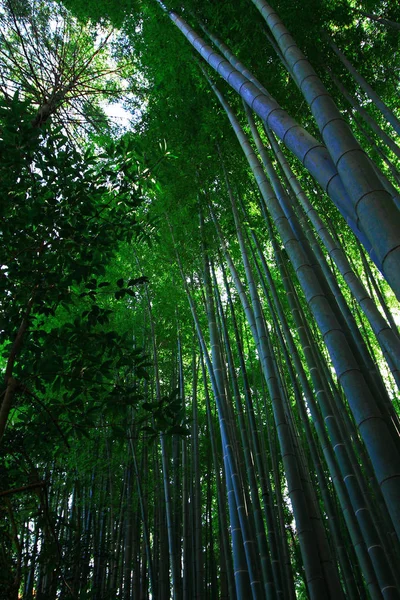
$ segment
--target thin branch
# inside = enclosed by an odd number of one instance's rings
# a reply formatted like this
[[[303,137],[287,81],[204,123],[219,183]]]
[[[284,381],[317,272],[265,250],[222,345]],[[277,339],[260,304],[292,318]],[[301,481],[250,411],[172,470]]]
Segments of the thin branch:
[[[40,487],[44,487],[47,483],[43,481],[38,481],[40,482],[35,482],[24,486],[13,488],[3,491],[0,492],[0,497],[2,497],[7,496],[26,491],[29,491]]]

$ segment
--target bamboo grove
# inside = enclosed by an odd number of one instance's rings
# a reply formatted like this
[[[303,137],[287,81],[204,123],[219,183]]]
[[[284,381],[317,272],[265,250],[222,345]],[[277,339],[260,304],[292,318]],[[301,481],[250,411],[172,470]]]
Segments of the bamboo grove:
[[[346,599],[392,600],[400,597],[400,217],[399,8],[388,2],[305,2],[243,0],[233,3],[160,0],[118,3],[68,1],[65,6],[5,1],[0,8],[5,29],[0,38],[0,101],[2,264],[1,342],[3,382],[0,411],[1,599],[243,600]],[[108,121],[103,102],[118,100],[133,115],[130,129],[122,130]]]

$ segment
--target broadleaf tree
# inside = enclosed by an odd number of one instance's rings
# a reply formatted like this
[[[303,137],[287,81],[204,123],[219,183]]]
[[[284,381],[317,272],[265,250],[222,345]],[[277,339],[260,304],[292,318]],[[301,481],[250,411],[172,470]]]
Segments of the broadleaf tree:
[[[4,598],[125,598],[189,599],[399,598],[399,560],[400,370],[398,225],[399,217],[398,73],[399,9],[394,3],[318,0],[303,2],[241,0],[234,3],[182,1],[119,3],[66,1],[71,26],[119,30],[103,47],[122,67],[128,96],[120,104],[132,112],[131,129],[119,137],[104,129],[100,136],[89,131],[76,146],[53,114],[38,127],[31,127],[38,106],[19,80],[17,95],[4,86],[1,109],[3,262],[1,343],[5,381],[0,414],[3,438],[0,502],[2,514],[1,592]],[[12,5],[21,15],[34,5],[26,2]],[[43,15],[53,5],[43,2]]]

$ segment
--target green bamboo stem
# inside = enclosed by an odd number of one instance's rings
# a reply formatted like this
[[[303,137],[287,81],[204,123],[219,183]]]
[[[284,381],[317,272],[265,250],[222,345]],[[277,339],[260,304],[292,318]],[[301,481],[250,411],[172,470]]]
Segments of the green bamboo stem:
[[[168,11],[161,0],[156,1],[199,53],[241,96],[251,107],[278,135],[316,179],[342,213],[353,230],[366,247],[381,269],[384,262],[386,275],[396,293],[400,295],[400,279],[397,275],[391,250],[397,248],[397,234],[391,226],[392,219],[396,220],[397,214],[390,203],[387,203],[385,215],[380,211],[379,218],[374,211],[375,224],[379,222],[388,234],[388,238],[382,246],[364,212],[356,209],[359,204],[359,198],[349,198],[334,164],[330,158],[327,149],[296,123],[270,96],[266,96],[262,91],[206,44],[198,34],[180,17],[173,11]],[[356,220],[362,222],[364,231],[359,228]],[[360,185],[368,184],[368,181],[361,181]],[[378,200],[374,195],[373,201]],[[370,243],[366,240],[370,236]],[[376,240],[373,246],[372,239]]]
[[[194,347],[192,361],[192,433],[191,437],[192,447],[191,455],[193,468],[193,492],[194,502],[193,515],[194,543],[195,567],[194,571],[195,583],[195,600],[202,600],[203,596],[204,568],[204,563],[202,537],[201,512],[202,498],[200,480],[199,440],[198,405],[197,384],[198,376],[196,362],[196,353]]]
[[[169,471],[166,440],[164,433],[160,433],[161,457],[162,462],[163,482],[167,528],[168,542],[172,584],[173,596],[174,600],[181,600],[181,585],[180,568],[176,553],[175,528],[169,478]],[[151,305],[150,295],[148,287],[146,284],[146,297],[149,316],[152,343],[156,396],[159,403],[161,399],[161,392],[159,372],[158,357],[155,328]]]
[[[310,451],[328,518],[328,524],[332,533],[335,550],[338,554],[341,567],[343,571],[347,592],[350,597],[358,598],[358,592],[345,546],[328,488],[323,470],[314,441],[310,426],[309,420],[304,407],[302,396],[299,390],[292,364],[292,360],[300,380],[307,405],[313,404],[311,412],[314,423],[317,422],[319,436],[330,454],[330,463],[334,462],[330,446],[321,423],[318,411],[292,336],[271,276],[268,268],[264,260],[264,267],[268,280],[268,286],[274,300],[274,306],[269,296],[267,286],[260,268],[253,253],[253,260],[256,265],[261,283],[266,297],[279,339],[281,348],[283,352],[286,365],[288,369],[302,423],[305,430],[308,447]],[[251,232],[259,254],[263,257],[255,233]],[[288,344],[288,350],[281,331],[281,326]]]
[[[201,359],[201,365],[205,396],[208,427],[210,435],[213,465],[216,479],[218,509],[220,528],[220,537],[222,542],[221,549],[223,552],[228,586],[229,598],[236,599],[236,585],[231,553],[229,549],[229,543],[227,534],[228,530],[228,525],[224,497],[220,475],[220,469],[215,437],[213,420],[208,389],[208,384],[206,376],[206,369],[200,345]]]
[[[298,468],[297,458],[294,451],[284,410],[284,404],[281,397],[267,337],[267,334],[257,293],[252,278],[244,248],[234,203],[233,196],[231,195],[232,208],[234,213],[238,239],[241,246],[242,256],[252,300],[252,307],[251,309],[235,269],[227,251],[216,218],[213,219],[220,237],[221,244],[241,300],[259,352],[264,376],[269,390],[284,464],[286,477],[288,481],[288,492],[291,499],[299,537],[307,580],[311,596],[316,595],[326,589],[327,582],[325,580],[314,540],[314,534],[308,513],[307,506]]]
[[[338,57],[347,70],[357,82],[370,99],[380,111],[384,117],[392,126],[399,136],[400,134],[400,121],[393,112],[382,100],[369,83],[365,79],[355,68],[347,58],[340,50],[333,40],[329,40],[329,45]]]
[[[252,511],[254,517],[256,532],[256,536],[258,551],[260,555],[262,575],[266,598],[277,598],[279,593],[282,593],[281,588],[276,586],[272,572],[271,560],[269,555],[262,516],[257,484],[254,471],[254,467],[250,450],[243,410],[234,364],[228,333],[219,292],[214,272],[212,267],[212,270],[216,303],[218,309],[222,326],[222,331],[224,342],[226,349],[227,359],[237,411],[240,432],[245,461],[246,471],[250,488]]]
[[[264,454],[261,449],[260,445],[258,428],[256,422],[250,387],[247,374],[246,363],[243,354],[243,348],[239,333],[235,311],[224,265],[220,259],[220,266],[231,315],[234,330],[236,345],[239,357],[240,369],[243,383],[247,414],[249,422],[252,445],[252,451],[254,455],[260,480],[261,491],[265,517],[268,533],[268,542],[270,550],[275,583],[278,595],[281,588],[282,582],[286,587],[286,595],[293,599],[294,595],[294,587],[292,575],[287,573],[283,577],[279,556],[286,554],[280,538],[277,533],[276,520],[274,514],[273,497],[269,479],[266,474],[266,468],[264,464]]]
[[[400,148],[394,141],[376,122],[367,111],[346,89],[339,79],[330,71],[330,75],[332,80],[338,89],[350,105],[360,114],[363,119],[371,128],[381,141],[400,159]]]
[[[208,256],[205,254],[204,259],[205,263],[204,276],[207,301],[207,310],[210,334],[213,370],[215,375],[216,382],[222,402],[221,404],[226,402],[225,397],[225,389],[223,377],[223,373],[224,369],[221,357],[219,337],[217,328],[214,304],[212,295]],[[239,519],[237,526],[240,526],[249,574],[252,592],[254,598],[263,596],[263,592],[259,589],[260,583],[257,578],[260,571],[259,564],[259,558],[254,559],[253,539],[251,537],[251,525],[243,517],[243,513],[244,505],[239,505],[239,499],[242,503],[244,499],[242,495],[238,496],[236,489],[233,488],[231,492],[233,501],[235,501],[238,513]],[[236,472],[232,470],[235,463],[227,453],[226,463],[231,473],[233,485],[235,480],[239,480],[239,473],[237,467],[235,467]],[[228,448],[232,449],[232,441],[227,430],[224,445],[224,453]],[[226,407],[223,413],[225,419],[228,417]],[[229,428],[229,421],[226,421],[226,427]],[[241,597],[241,594],[238,589],[238,596]],[[231,516],[235,515],[233,510]],[[221,432],[224,438],[224,431]],[[253,585],[257,582],[258,585]]]
[[[311,245],[303,240],[302,226],[297,223],[297,219],[290,205],[288,197],[275,172],[263,145],[251,114],[247,108],[246,113],[254,139],[275,193],[298,239],[301,243],[311,264],[314,259],[313,250],[317,259],[317,264],[325,277],[319,279],[328,298],[332,294],[334,299],[331,305],[344,331],[348,330],[354,340],[348,338],[351,343],[351,350],[359,360],[364,376],[368,380],[374,372],[374,366],[352,315],[337,283],[326,263],[325,259],[312,233],[306,228],[307,239]],[[377,386],[377,393],[385,397],[386,393],[384,386],[379,386],[380,382],[378,375],[371,382],[371,386]],[[382,321],[384,326],[388,327],[371,300],[372,309],[375,319]],[[398,357],[398,361],[400,366],[400,345],[397,353],[393,351],[394,355]],[[337,302],[343,317],[337,312],[335,301]],[[365,297],[361,294],[357,298],[362,301]],[[325,284],[325,278],[328,283],[329,289]],[[268,133],[269,137],[273,138],[273,134]],[[382,332],[381,327],[378,326],[378,331]],[[344,270],[345,275],[349,272]],[[389,338],[391,333],[389,328]]]
[[[147,518],[141,480],[139,473],[135,449],[132,437],[129,438],[132,457],[138,491],[138,495],[142,521],[145,551],[148,563],[148,568],[151,592],[157,598],[157,592],[154,575],[151,549],[150,544],[150,537],[148,527]]]
[[[255,234],[253,232],[253,238],[266,276],[278,311],[280,321],[284,328],[286,339],[289,345],[291,355],[295,363],[296,371],[301,378],[302,388],[320,441],[321,447],[331,475],[333,483],[338,494],[345,519],[362,568],[372,597],[380,597],[365,545],[361,543],[360,529],[355,519],[354,513],[350,503],[349,493],[344,486],[343,479],[349,474],[345,468],[343,476],[340,472],[324,427],[316,404],[305,374],[293,339],[278,297],[275,291],[272,278]],[[300,317],[299,308],[294,303],[294,290],[289,287],[289,279],[282,270],[284,266],[279,258],[279,254],[276,254],[282,274],[282,278],[305,355],[313,383],[314,389],[329,431],[333,424],[328,406],[324,402],[325,394],[323,384],[310,350],[310,343],[304,329],[304,325]],[[279,249],[275,248],[276,253]]]
[[[360,10],[356,12],[370,19],[379,24],[381,24],[388,28],[392,28],[396,30],[400,30],[400,25],[399,23],[389,19],[370,13]]]
[[[363,284],[353,269],[341,247],[337,244],[324,223],[310,202],[300,185],[278,145],[272,133],[267,131],[268,137],[274,152],[277,158],[298,202],[313,225],[325,248],[337,267],[366,316],[384,352],[389,354],[395,366],[396,371],[400,369],[400,344],[393,330],[382,316]],[[340,291],[333,278],[329,276],[328,282],[332,285],[332,291],[336,297],[341,297]],[[321,267],[324,268],[325,264],[321,259]],[[356,342],[360,343],[360,339],[356,338]],[[367,363],[369,370],[372,366]],[[314,248],[318,246],[313,243]],[[323,273],[327,274],[325,268]]]
[[[376,166],[371,160],[371,164],[377,173],[384,187],[391,195],[397,207],[400,209],[400,193],[398,190],[400,183],[400,174],[392,162],[375,142],[353,113],[351,117],[363,137],[368,141],[371,146],[378,154],[388,167],[397,186],[397,189],[385,174],[384,175],[381,169]]]
[[[244,133],[222,95],[214,86],[214,90],[225,109],[252,169],[264,201],[280,234],[299,281],[305,294],[307,302],[319,327],[335,368],[339,380],[345,392],[370,456],[376,476],[388,507],[394,525],[399,536],[400,530],[400,523],[397,517],[400,508],[395,500],[396,495],[395,488],[400,487],[400,458],[392,437],[392,432],[377,406],[368,386],[363,377],[349,347],[346,339],[323,293],[318,281],[283,212]],[[391,447],[388,454],[388,443]]]
[[[216,361],[216,374],[209,356],[193,299],[188,286],[182,267],[178,253],[177,259],[186,293],[207,367],[218,409],[219,419],[224,452],[227,485],[232,484],[233,493],[228,493],[231,509],[231,519],[237,515],[241,528],[234,528],[235,533],[243,535],[243,542],[248,572],[251,583],[251,595],[256,600],[261,592],[260,582],[257,578],[257,561],[254,555],[253,543],[249,535],[249,522],[246,514],[241,481],[233,449],[234,445],[230,437],[230,432],[226,412],[226,403],[221,372],[219,353],[219,344],[211,345],[216,351],[212,359]],[[208,300],[210,333],[216,341],[218,338],[216,329],[212,298],[209,293]],[[241,569],[236,571],[235,578],[239,590],[246,589],[246,571]],[[239,542],[235,548],[235,552],[239,551],[241,546]]]
[[[368,549],[376,546],[377,553],[382,552],[382,548],[379,543],[379,532],[374,525],[372,514],[365,506],[363,493],[353,477],[347,478],[348,473],[354,473],[345,448],[349,448],[348,441],[348,434],[343,436],[341,432],[339,414],[348,419],[346,412],[342,408],[335,411],[335,407],[342,404],[331,374],[326,362],[322,357],[317,359],[320,355],[317,349],[312,346],[306,349],[313,357],[308,359],[314,361],[316,374],[325,372],[325,376],[330,383],[336,403],[331,401],[331,394],[319,394],[318,398],[332,442],[345,483],[349,493],[351,501]],[[385,561],[385,556],[376,556],[372,553],[371,558],[375,567],[378,579],[381,583],[381,590],[386,588],[386,581],[392,581],[394,576],[390,572]],[[312,339],[307,321],[302,317],[299,332],[305,332],[309,339]],[[297,303],[296,314],[301,315],[301,309],[294,293],[293,298]],[[361,515],[357,512],[360,507],[366,512]],[[357,432],[352,434],[352,440],[357,439]],[[370,521],[370,527],[366,526],[365,517]],[[293,287],[289,277],[288,285]]]
[[[400,255],[400,245],[397,239],[400,229],[400,214],[389,193],[383,190],[378,177],[371,171],[369,159],[362,150],[327,90],[307,59],[298,47],[276,12],[265,0],[252,0],[264,18],[305,98],[310,107],[331,157],[337,167],[340,178],[349,196],[353,212],[351,214],[367,237],[378,256],[384,272],[392,282],[396,290],[400,284],[400,274],[395,266],[396,247]],[[389,239],[382,244],[375,226],[378,220]],[[393,227],[392,218],[398,223]]]

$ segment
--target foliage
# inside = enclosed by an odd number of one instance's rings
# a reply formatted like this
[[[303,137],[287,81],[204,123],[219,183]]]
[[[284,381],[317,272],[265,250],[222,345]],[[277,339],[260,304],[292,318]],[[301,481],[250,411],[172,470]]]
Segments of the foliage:
[[[0,338],[6,393],[12,376],[17,384],[3,443],[1,486],[11,499],[1,504],[6,520],[2,556],[4,584],[15,590],[21,580],[28,600],[29,572],[34,573],[37,595],[68,598],[162,597],[172,582],[176,596],[205,597],[206,588],[216,597],[229,597],[229,572],[243,573],[258,562],[261,576],[268,561],[281,566],[286,597],[310,597],[310,587],[305,568],[313,561],[304,550],[302,535],[309,530],[313,549],[317,535],[341,588],[354,581],[353,598],[367,594],[363,564],[351,543],[374,530],[376,513],[385,525],[378,533],[383,565],[392,561],[392,526],[360,431],[356,427],[342,381],[354,377],[365,378],[389,426],[397,422],[398,394],[385,352],[333,260],[343,247],[354,271],[382,313],[389,307],[398,317],[398,306],[387,284],[363,256],[342,217],[299,162],[288,156],[292,173],[338,245],[332,253],[322,246],[308,217],[302,213],[273,151],[271,159],[296,215],[289,214],[295,240],[303,249],[323,290],[308,300],[300,279],[282,239],[260,209],[260,194],[228,121],[192,55],[192,48],[155,2],[116,3],[70,0],[65,4],[82,20],[83,56],[90,57],[97,42],[89,21],[123,28],[113,42],[113,53],[134,96],[125,100],[137,128],[114,140],[107,130],[74,144],[52,118],[32,128],[39,102],[18,80],[19,94],[4,98],[0,106],[1,153],[0,170],[2,249]],[[332,84],[326,63],[358,97],[362,95],[331,51],[324,33],[328,32],[395,110],[396,81],[394,47],[399,34],[364,16],[353,0],[292,2],[282,0],[274,4],[344,111],[348,108]],[[230,47],[289,113],[313,135],[320,135],[304,99],[265,35],[265,23],[251,1],[225,2],[167,2],[200,33],[200,19]],[[356,360],[344,374],[335,374],[326,344],[341,328]],[[248,546],[236,538],[241,507],[246,506],[255,561],[245,557]],[[312,308],[326,293],[326,320],[336,318],[334,329],[321,333]],[[246,132],[251,133],[239,99],[224,82],[218,82]],[[399,8],[370,2],[362,8],[396,20]],[[313,530],[299,526],[294,506],[297,494],[304,494],[304,515]],[[253,273],[253,288],[239,237],[239,220]],[[386,131],[391,129],[363,96],[363,103]],[[367,505],[372,520],[348,521]],[[209,379],[203,375],[204,346],[210,350]],[[368,141],[364,144],[381,168],[386,163]],[[350,457],[351,477],[338,468],[347,452]],[[207,259],[215,270],[215,281],[206,287]],[[236,200],[239,219],[234,219],[227,181]],[[255,326],[251,319],[257,294],[261,303]],[[243,574],[243,590],[241,598],[250,595],[250,580]],[[268,267],[262,264],[251,234],[255,234]],[[335,439],[330,423],[338,418],[341,438]],[[226,467],[233,447],[237,474]],[[43,4],[43,28],[49,28],[48,5]],[[238,483],[244,502],[234,496],[232,478]],[[244,309],[237,278],[242,283],[249,310]],[[342,483],[361,482],[359,495]],[[272,291],[279,297],[283,320],[274,304]],[[290,477],[298,471],[300,485],[290,485]],[[266,132],[259,126],[263,144],[270,149]],[[263,327],[264,347],[257,338],[257,327]],[[268,538],[266,555],[261,554],[263,537]],[[210,210],[211,206],[220,229],[217,233]],[[359,136],[352,112],[347,117]],[[320,265],[329,264],[330,280]],[[280,559],[274,558],[274,538]]]
[[[40,127],[50,118],[63,125],[72,139],[86,130],[104,131],[110,126],[101,104],[107,99],[118,99],[122,91],[121,79],[111,57],[109,49],[113,33],[113,29],[80,24],[66,9],[56,2],[17,2],[13,0],[6,0],[0,4],[1,33],[0,37],[1,79],[0,89],[5,99],[10,102],[17,91],[23,99],[30,102],[33,126]]]
[[[133,288],[143,283],[144,277],[131,279],[123,289],[118,275],[112,283],[103,280],[107,265],[117,252],[119,243],[133,239],[141,229],[135,213],[142,200],[141,166],[135,154],[135,143],[129,136],[112,143],[101,151],[89,147],[83,154],[70,144],[60,129],[32,128],[28,102],[20,102],[16,94],[11,104],[7,102],[1,106],[1,170],[2,274],[1,339],[3,364],[6,368],[5,390],[10,376],[17,380],[18,387],[9,418],[9,425],[3,443],[13,457],[11,472],[8,461],[2,481],[9,487],[25,482],[21,469],[28,456],[35,463],[63,451],[75,439],[87,434],[87,428],[140,401],[135,381],[147,376],[145,368],[147,363],[142,350],[133,346],[129,325],[121,334],[113,331],[110,320],[117,303],[110,309],[102,297],[105,291],[119,300],[122,292],[134,296]],[[20,343],[16,344],[23,321],[27,322]],[[15,471],[14,459],[18,456],[19,469]]]

